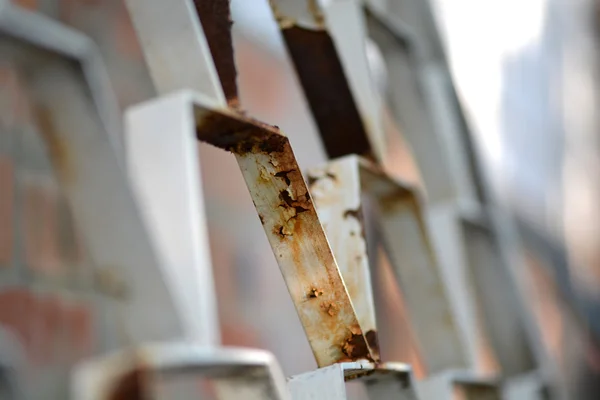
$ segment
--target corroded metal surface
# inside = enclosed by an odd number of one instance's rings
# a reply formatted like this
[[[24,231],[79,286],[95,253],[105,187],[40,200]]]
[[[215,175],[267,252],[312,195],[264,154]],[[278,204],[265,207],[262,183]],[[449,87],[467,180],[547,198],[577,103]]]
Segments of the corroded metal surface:
[[[327,2],[324,8],[317,1],[301,0],[272,0],[270,4],[303,88],[310,108],[320,132],[326,150],[331,159],[350,154],[357,154],[382,161],[386,139],[383,131],[380,106],[381,100],[375,91],[368,67],[366,51],[366,31],[360,4],[352,1]]]
[[[327,153],[331,158],[335,158],[350,154],[370,155],[372,151],[364,125],[353,97],[340,60],[338,56],[333,42],[328,32],[323,30],[316,31],[297,26],[281,29],[286,45],[305,93],[307,100],[320,132]]]
[[[238,105],[238,94],[236,82],[237,73],[235,64],[231,31],[232,22],[230,12],[230,0],[194,0],[194,5],[201,22],[216,69],[218,74],[221,85],[229,106],[234,107]]]
[[[311,192],[316,203],[320,220],[323,225],[360,323],[374,352],[378,352],[376,320],[371,281],[371,276],[367,251],[361,197],[360,172],[354,162],[355,158],[346,158],[329,163],[323,167],[310,169],[308,175]]]
[[[324,366],[346,359],[374,359],[373,354],[370,350],[354,310],[311,198],[288,140],[277,128],[227,111],[218,111],[197,107],[195,113],[197,124],[197,135],[200,140],[232,152],[236,157],[269,241],[281,270],[318,364]]]
[[[362,236],[363,222],[360,217],[360,194],[364,193],[374,197],[380,209],[380,223],[394,271],[406,302],[409,314],[421,353],[429,371],[436,372],[448,368],[463,368],[466,362],[456,325],[436,262],[423,216],[418,195],[412,187],[392,179],[372,163],[357,156],[349,156],[330,162],[324,167],[312,170],[309,174],[317,203],[337,259],[359,318],[365,319],[364,326],[375,323],[366,252]]]

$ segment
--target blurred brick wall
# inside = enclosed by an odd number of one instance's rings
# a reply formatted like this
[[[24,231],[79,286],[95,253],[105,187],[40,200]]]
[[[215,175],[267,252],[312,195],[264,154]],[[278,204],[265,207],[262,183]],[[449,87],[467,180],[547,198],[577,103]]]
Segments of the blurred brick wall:
[[[46,150],[36,128],[23,84],[20,80],[18,69],[4,63],[0,68],[0,328],[3,333],[17,340],[19,349],[7,349],[12,343],[0,342],[0,354],[5,355],[8,350],[18,353],[17,372],[24,381],[25,395],[32,399],[62,399],[67,397],[69,368],[78,361],[91,355],[97,348],[96,309],[99,305],[93,299],[90,277],[92,269],[76,232],[71,214],[54,176]]]

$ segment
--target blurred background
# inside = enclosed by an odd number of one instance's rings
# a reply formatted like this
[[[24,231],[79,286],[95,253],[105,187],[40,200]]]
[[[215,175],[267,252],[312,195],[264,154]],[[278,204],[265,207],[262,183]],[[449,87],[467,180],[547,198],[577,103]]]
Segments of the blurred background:
[[[514,214],[524,245],[527,294],[542,332],[542,340],[559,369],[561,380],[575,388],[599,382],[600,350],[593,339],[600,323],[600,132],[598,128],[598,94],[599,4],[594,0],[431,0],[459,97],[477,150],[497,199]],[[0,152],[0,268],[6,272],[20,259],[30,272],[32,290],[4,286],[0,294],[0,323],[18,327],[19,336],[25,338],[36,376],[47,380],[50,388],[65,372],[59,368],[99,351],[105,343],[116,339],[92,297],[75,289],[91,267],[58,186],[41,151],[28,154]],[[223,344],[265,348],[275,353],[286,375],[294,375],[317,367],[234,157],[214,148],[200,144],[201,166]],[[232,0],[233,33],[241,101],[252,116],[278,126],[289,136],[302,169],[326,162],[326,156],[266,0]],[[125,5],[119,0],[14,0],[19,5],[45,14],[90,35],[99,45],[122,111],[156,95]],[[388,358],[412,362],[418,375],[424,374],[406,320],[385,318],[389,315],[404,315],[401,294],[390,282],[391,271],[385,266],[376,280],[383,349]],[[0,64],[0,96],[4,136],[16,134],[9,128],[16,118],[25,118],[16,71]],[[390,148],[398,171],[408,180],[419,183],[419,177],[406,146],[398,140]],[[481,368],[494,371],[493,359]]]

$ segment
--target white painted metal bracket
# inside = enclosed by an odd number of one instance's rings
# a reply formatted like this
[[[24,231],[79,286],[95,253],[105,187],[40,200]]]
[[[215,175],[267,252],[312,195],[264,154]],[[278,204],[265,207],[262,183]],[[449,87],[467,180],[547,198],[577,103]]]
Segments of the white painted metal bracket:
[[[369,267],[361,217],[361,194],[373,196],[380,210],[379,220],[392,264],[407,305],[409,316],[425,363],[431,374],[451,368],[463,368],[467,364],[460,338],[437,265],[422,212],[419,197],[414,189],[391,178],[369,162],[357,156],[348,156],[329,163],[323,167],[309,170],[311,190],[317,204],[320,218],[326,227],[326,231],[358,315],[365,326],[375,326]]]
[[[173,107],[182,107],[174,114],[178,120],[179,129],[187,131],[188,138],[196,138],[234,153],[239,164],[260,218],[319,365],[324,366],[346,359],[377,359],[364,336],[365,332],[358,320],[299,168],[297,164],[287,138],[276,128],[248,118],[227,109],[220,108],[210,101],[190,92],[180,92],[163,99],[156,100],[155,104],[168,104]],[[130,121],[144,119],[139,115],[160,106],[149,103],[130,110]]]
[[[366,0],[370,33],[387,56],[390,87],[401,96],[407,94],[390,71],[398,71],[399,57],[409,49],[413,56],[414,68],[419,70],[417,78],[431,118],[435,124],[428,144],[420,132],[410,131],[408,135],[418,135],[417,141],[410,140],[422,170],[449,170],[451,179],[443,185],[451,185],[454,196],[430,196],[429,214],[436,246],[445,256],[443,273],[451,293],[451,298],[465,338],[469,346],[470,359],[474,361],[475,330],[477,314],[485,316],[482,325],[505,377],[510,377],[539,368],[544,352],[540,347],[527,305],[524,301],[518,279],[512,270],[519,263],[518,250],[512,234],[501,234],[500,230],[511,229],[508,217],[497,218],[498,212],[489,207],[490,193],[475,160],[468,157],[474,157],[459,105],[453,91],[453,84],[431,10],[426,2],[411,1]],[[439,184],[427,179],[427,174],[423,174],[428,193],[439,193]],[[441,157],[431,157],[437,152],[443,153]]]
[[[357,380],[365,385],[369,399],[373,400],[384,399],[417,400],[410,367],[404,364],[396,363],[386,363],[377,365],[364,361],[362,362],[348,362],[340,363],[313,371],[291,377],[288,381],[288,385],[293,400],[346,400],[346,382]]]
[[[383,65],[379,67],[385,71],[385,91],[381,94],[390,108],[400,131],[412,150],[422,178],[428,201],[432,203],[455,199],[458,195],[456,185],[457,178],[453,174],[443,138],[440,132],[440,126],[435,124],[436,114],[428,97],[424,77],[426,67],[421,61],[421,39],[415,35],[390,13],[371,5],[365,7],[367,34],[382,55]]]
[[[182,95],[163,98],[134,107],[126,113],[126,135],[127,163],[131,182],[141,207],[144,219],[162,265],[170,272],[164,275],[183,318],[187,337],[207,346],[216,346],[220,343],[219,326],[216,313],[217,307],[204,208],[194,117],[189,96]]]
[[[201,394],[199,382],[194,380],[203,377],[216,385],[216,394],[219,399],[280,400],[290,399],[283,374],[278,364],[272,355],[266,351],[237,348],[218,348],[184,343],[169,343],[149,344],[103,356],[80,365],[75,371],[72,386],[73,398],[79,400],[138,399],[146,398],[167,399],[199,398]],[[182,382],[180,378],[188,378],[188,382]],[[171,378],[179,381],[169,382]]]

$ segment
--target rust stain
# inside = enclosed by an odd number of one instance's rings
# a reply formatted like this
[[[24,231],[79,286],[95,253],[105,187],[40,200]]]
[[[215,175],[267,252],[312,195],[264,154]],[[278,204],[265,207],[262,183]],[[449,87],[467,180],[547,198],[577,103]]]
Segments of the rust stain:
[[[346,218],[353,217],[358,220],[361,221],[362,221],[363,217],[362,216],[362,211],[359,207],[358,209],[349,209],[345,211],[343,215],[345,219]]]
[[[148,377],[147,371],[141,367],[137,367],[124,375],[114,386],[107,397],[108,400],[149,400],[152,398],[144,391],[144,382]]]
[[[378,335],[377,331],[373,330],[369,330],[365,335],[365,338],[368,344],[371,351],[371,353],[376,360],[379,360],[380,354],[379,346]]]
[[[342,352],[345,356],[351,360],[365,359],[373,361],[365,338],[361,332],[360,328],[356,327],[356,328],[350,330],[350,334],[345,340],[342,344],[341,348]]]
[[[283,14],[279,9],[275,0],[269,0],[269,4],[271,8],[273,14],[277,22],[281,29],[283,29],[292,26],[296,23],[296,21],[290,17]]]
[[[345,380],[345,381],[349,381],[364,377],[369,376],[375,373],[377,371],[374,369],[369,369],[371,370],[366,370],[358,371],[354,373],[348,374],[344,376]]]
[[[259,175],[261,179],[265,182],[270,182],[271,178],[270,174],[265,170],[267,169],[262,168]]]
[[[73,183],[76,177],[74,164],[69,147],[67,142],[62,139],[56,129],[56,125],[53,120],[51,112],[47,108],[39,106],[35,110],[35,116],[40,128],[39,131],[47,147],[48,153],[55,171],[63,183]]]
[[[237,74],[235,63],[231,29],[233,23],[230,13],[230,0],[194,0],[195,7],[203,28],[212,57],[214,61],[221,85],[229,106],[235,108],[239,107],[239,100],[236,80]]]
[[[372,158],[373,152],[368,137],[367,132],[352,94],[341,63],[330,35],[324,30],[310,30],[295,25],[282,30],[288,51],[293,61],[313,115],[314,116],[327,152],[330,158],[336,158],[351,154],[357,154]]]
[[[316,298],[323,295],[323,291],[314,287],[312,287],[308,295],[309,298]]]
[[[394,192],[386,196],[379,197],[379,203],[382,209],[389,210],[400,206],[400,207],[404,206],[408,203],[417,201],[413,193],[408,189],[404,187],[399,186]]]
[[[333,316],[337,315],[339,312],[339,307],[334,303],[325,303],[320,306],[325,310],[325,311],[328,315]]]
[[[294,232],[295,221],[291,220],[286,221],[286,225],[275,225],[273,230],[276,235],[283,239],[287,236],[291,236],[295,233]]]
[[[213,111],[206,113],[202,110],[201,121],[196,128],[197,137],[200,140],[222,149],[241,155],[249,153],[262,153],[269,154],[274,152],[282,153],[288,143],[288,139],[280,132],[278,127],[265,124],[259,121],[248,118],[241,115],[232,116]]]
[[[322,11],[317,1],[318,0],[307,0],[307,7],[309,12],[313,17],[316,24],[319,28],[323,28],[325,25],[325,19]]]
[[[288,187],[291,183],[291,181],[287,174],[289,174],[293,172],[296,172],[296,170],[291,170],[289,171],[281,171],[274,174],[276,177],[284,179],[287,186],[288,184]]]
[[[361,232],[360,233],[363,238],[366,238],[366,235],[364,219],[362,209],[359,205],[359,208],[355,209],[346,209],[343,215],[344,218],[354,218],[358,221],[361,228]],[[357,234],[353,231],[351,231],[349,235],[354,236]]]
[[[307,182],[309,187],[313,187],[315,183],[319,180],[319,178],[312,175],[307,175]]]

